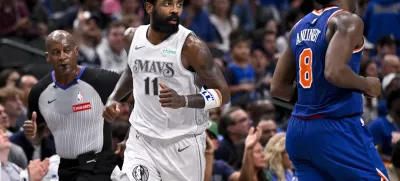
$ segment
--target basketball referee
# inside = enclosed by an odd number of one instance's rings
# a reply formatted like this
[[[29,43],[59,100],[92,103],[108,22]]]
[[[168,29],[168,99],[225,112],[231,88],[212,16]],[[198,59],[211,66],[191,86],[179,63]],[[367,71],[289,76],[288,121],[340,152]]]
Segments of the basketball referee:
[[[105,122],[102,116],[105,102],[115,86],[119,78],[117,73],[99,69],[94,69],[77,65],[78,48],[73,39],[72,35],[65,31],[58,30],[51,33],[46,40],[46,59],[53,67],[53,72],[47,75],[38,82],[32,89],[29,96],[28,111],[29,120],[24,123],[24,131],[27,138],[34,143],[38,142],[42,139],[45,126],[49,128],[55,139],[56,151],[61,158],[58,175],[60,181],[108,181],[113,170],[116,165],[116,157],[112,150],[111,143],[111,127],[109,123]]]

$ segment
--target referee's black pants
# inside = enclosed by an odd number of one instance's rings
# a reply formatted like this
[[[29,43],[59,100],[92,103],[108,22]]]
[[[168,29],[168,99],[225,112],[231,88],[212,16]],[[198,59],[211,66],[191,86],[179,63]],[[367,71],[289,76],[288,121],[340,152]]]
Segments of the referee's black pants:
[[[59,167],[58,171],[59,181],[111,181],[110,177],[113,170],[117,164],[117,157],[112,150],[104,151],[96,154],[92,153],[88,153],[79,155],[77,159],[65,159],[61,158]]]

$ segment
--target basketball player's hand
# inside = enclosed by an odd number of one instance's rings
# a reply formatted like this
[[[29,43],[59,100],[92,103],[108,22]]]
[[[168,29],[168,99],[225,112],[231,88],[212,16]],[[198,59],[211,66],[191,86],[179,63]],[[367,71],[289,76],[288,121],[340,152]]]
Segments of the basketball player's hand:
[[[381,83],[379,79],[380,78],[372,77],[366,77],[367,82],[369,87],[369,91],[368,92],[364,92],[364,95],[369,98],[371,98],[379,96],[381,93],[381,87],[382,89]]]
[[[37,130],[37,123],[36,125],[37,114],[38,113],[34,112],[32,114],[32,119],[30,120],[26,120],[24,123],[23,127],[25,136],[31,141],[34,139],[35,139]]]
[[[245,141],[245,149],[253,149],[258,142],[259,142],[262,132],[260,126],[259,128],[258,126],[256,131],[254,127],[252,127],[249,131],[248,135]]]
[[[127,142],[123,141],[117,144],[117,148],[115,152],[115,154],[119,156],[123,161],[124,157],[124,153],[126,148],[126,143]]]
[[[103,112],[103,118],[108,122],[114,121],[119,114],[120,112],[120,103],[116,102],[115,102],[108,104],[108,105]]]
[[[185,100],[183,96],[178,95],[176,91],[172,89],[161,83],[159,84],[162,89],[160,91],[159,98],[160,98],[159,102],[160,102],[162,107],[177,109],[185,106]]]

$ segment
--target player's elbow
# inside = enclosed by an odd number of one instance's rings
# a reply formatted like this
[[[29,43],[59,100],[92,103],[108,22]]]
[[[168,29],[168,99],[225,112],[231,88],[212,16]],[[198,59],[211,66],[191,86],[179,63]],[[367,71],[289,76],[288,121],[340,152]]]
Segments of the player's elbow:
[[[325,68],[324,73],[325,79],[329,82],[333,84],[335,84],[338,80],[340,72],[340,70],[332,67],[330,68]]]
[[[277,84],[271,84],[270,93],[270,95],[274,98],[280,99],[288,102],[292,99],[291,98],[286,92],[287,89],[288,91],[288,87],[284,88],[285,87],[280,86]]]

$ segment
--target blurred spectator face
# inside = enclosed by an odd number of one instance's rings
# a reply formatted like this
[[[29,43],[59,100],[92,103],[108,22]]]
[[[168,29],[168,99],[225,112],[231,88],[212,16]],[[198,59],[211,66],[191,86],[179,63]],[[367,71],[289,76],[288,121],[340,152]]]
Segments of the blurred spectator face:
[[[277,132],[277,126],[274,120],[262,120],[259,122],[259,126],[260,126],[262,130],[262,134],[261,139],[262,146],[265,146],[272,136],[274,136]]]
[[[8,129],[10,126],[10,122],[3,106],[3,105],[0,104],[0,126],[1,124],[4,128]]]
[[[266,164],[265,166],[265,155],[263,151],[263,149],[260,143],[257,143],[253,150],[252,157],[253,155],[254,167],[260,169],[261,169],[265,168]]]
[[[120,51],[123,49],[123,36],[125,29],[123,26],[118,26],[120,27],[112,27],[109,32],[108,35],[108,41],[110,46],[113,50]]]
[[[217,150],[219,146],[219,142],[216,136],[212,133],[208,131],[206,131],[207,135],[213,143],[214,149]]]
[[[218,123],[219,123],[219,122],[221,118],[221,109],[219,108],[215,108],[210,110],[209,111],[209,119],[210,119],[215,122]]]
[[[249,130],[252,123],[251,122],[248,117],[248,115],[244,110],[240,109],[233,112],[229,115],[232,119],[235,122],[228,126],[228,130],[231,134],[235,134],[243,137],[247,136]]]
[[[396,54],[396,45],[394,44],[389,44],[379,45],[378,43],[377,49],[378,55],[383,55],[392,54],[392,55]]]
[[[376,63],[373,62],[369,64],[366,68],[366,75],[370,77],[378,77],[378,74],[377,67]]]
[[[96,38],[98,35],[99,31],[101,31],[99,27],[96,23],[95,19],[91,18],[86,21],[86,23],[83,23],[82,27],[83,29],[82,28],[83,34],[87,37],[92,38]]]
[[[11,146],[11,142],[10,142],[8,137],[4,131],[5,130],[0,129],[0,153],[2,153],[2,156],[8,156],[8,154],[10,150]],[[3,161],[8,161],[6,160],[0,160]]]
[[[101,6],[101,0],[85,0],[84,4],[82,5],[87,8],[87,10],[93,11],[94,10],[100,10]]]
[[[20,75],[18,72],[12,72],[7,79],[6,84],[6,86],[15,87],[16,83],[16,81],[20,79],[21,76]]]
[[[122,20],[124,23],[125,24],[129,26],[127,27],[131,27],[136,28],[140,26],[141,24],[142,26],[142,22],[140,18],[141,17],[131,14],[123,16]]]
[[[214,0],[213,5],[214,3],[214,10],[216,14],[221,14],[225,15],[227,14],[231,3],[230,0]]]
[[[123,102],[121,103],[120,104],[120,112],[118,116],[117,115],[116,120],[123,121],[129,121],[129,119],[131,111],[131,107],[129,103]]]
[[[265,29],[267,32],[271,32],[275,34],[275,36],[278,32],[278,26],[275,20],[274,19],[270,19],[266,24]]]
[[[398,56],[394,55],[386,55],[383,60],[382,69],[382,75],[383,77],[391,73],[400,73],[400,61]]]
[[[190,0],[190,5],[191,5],[197,10],[202,10],[203,6],[203,2],[204,4],[203,0]]]
[[[27,106],[27,104],[26,104],[28,100],[29,94],[34,85],[39,81],[33,76],[29,75],[26,75],[21,78],[21,87],[23,91],[23,101],[25,106]]]
[[[233,58],[241,61],[245,61],[249,60],[250,50],[249,45],[250,47],[250,42],[248,41],[241,41],[243,42],[238,42],[237,44],[233,46],[232,52]]]
[[[7,114],[8,115],[12,117],[17,117],[21,115],[22,113],[22,102],[20,98],[20,96],[16,95],[17,96],[13,96],[5,98],[3,105],[4,105],[5,111]]]
[[[264,40],[263,42],[264,48],[267,54],[270,56],[274,55],[277,51],[276,44],[276,36],[274,34],[270,33],[271,34],[268,34],[264,36]]]
[[[263,72],[266,67],[268,63],[268,60],[265,53],[261,50],[257,49],[252,52],[251,64],[257,73],[258,72]]]
[[[124,11],[133,13],[135,10],[139,8],[139,5],[138,0],[122,0],[121,2],[121,6],[124,10]]]
[[[158,32],[169,34],[173,34],[177,32],[179,28],[179,24],[181,13],[182,15],[183,2],[171,1],[156,1],[154,6],[153,7],[151,15],[151,21],[152,19],[151,25],[154,30]]]

